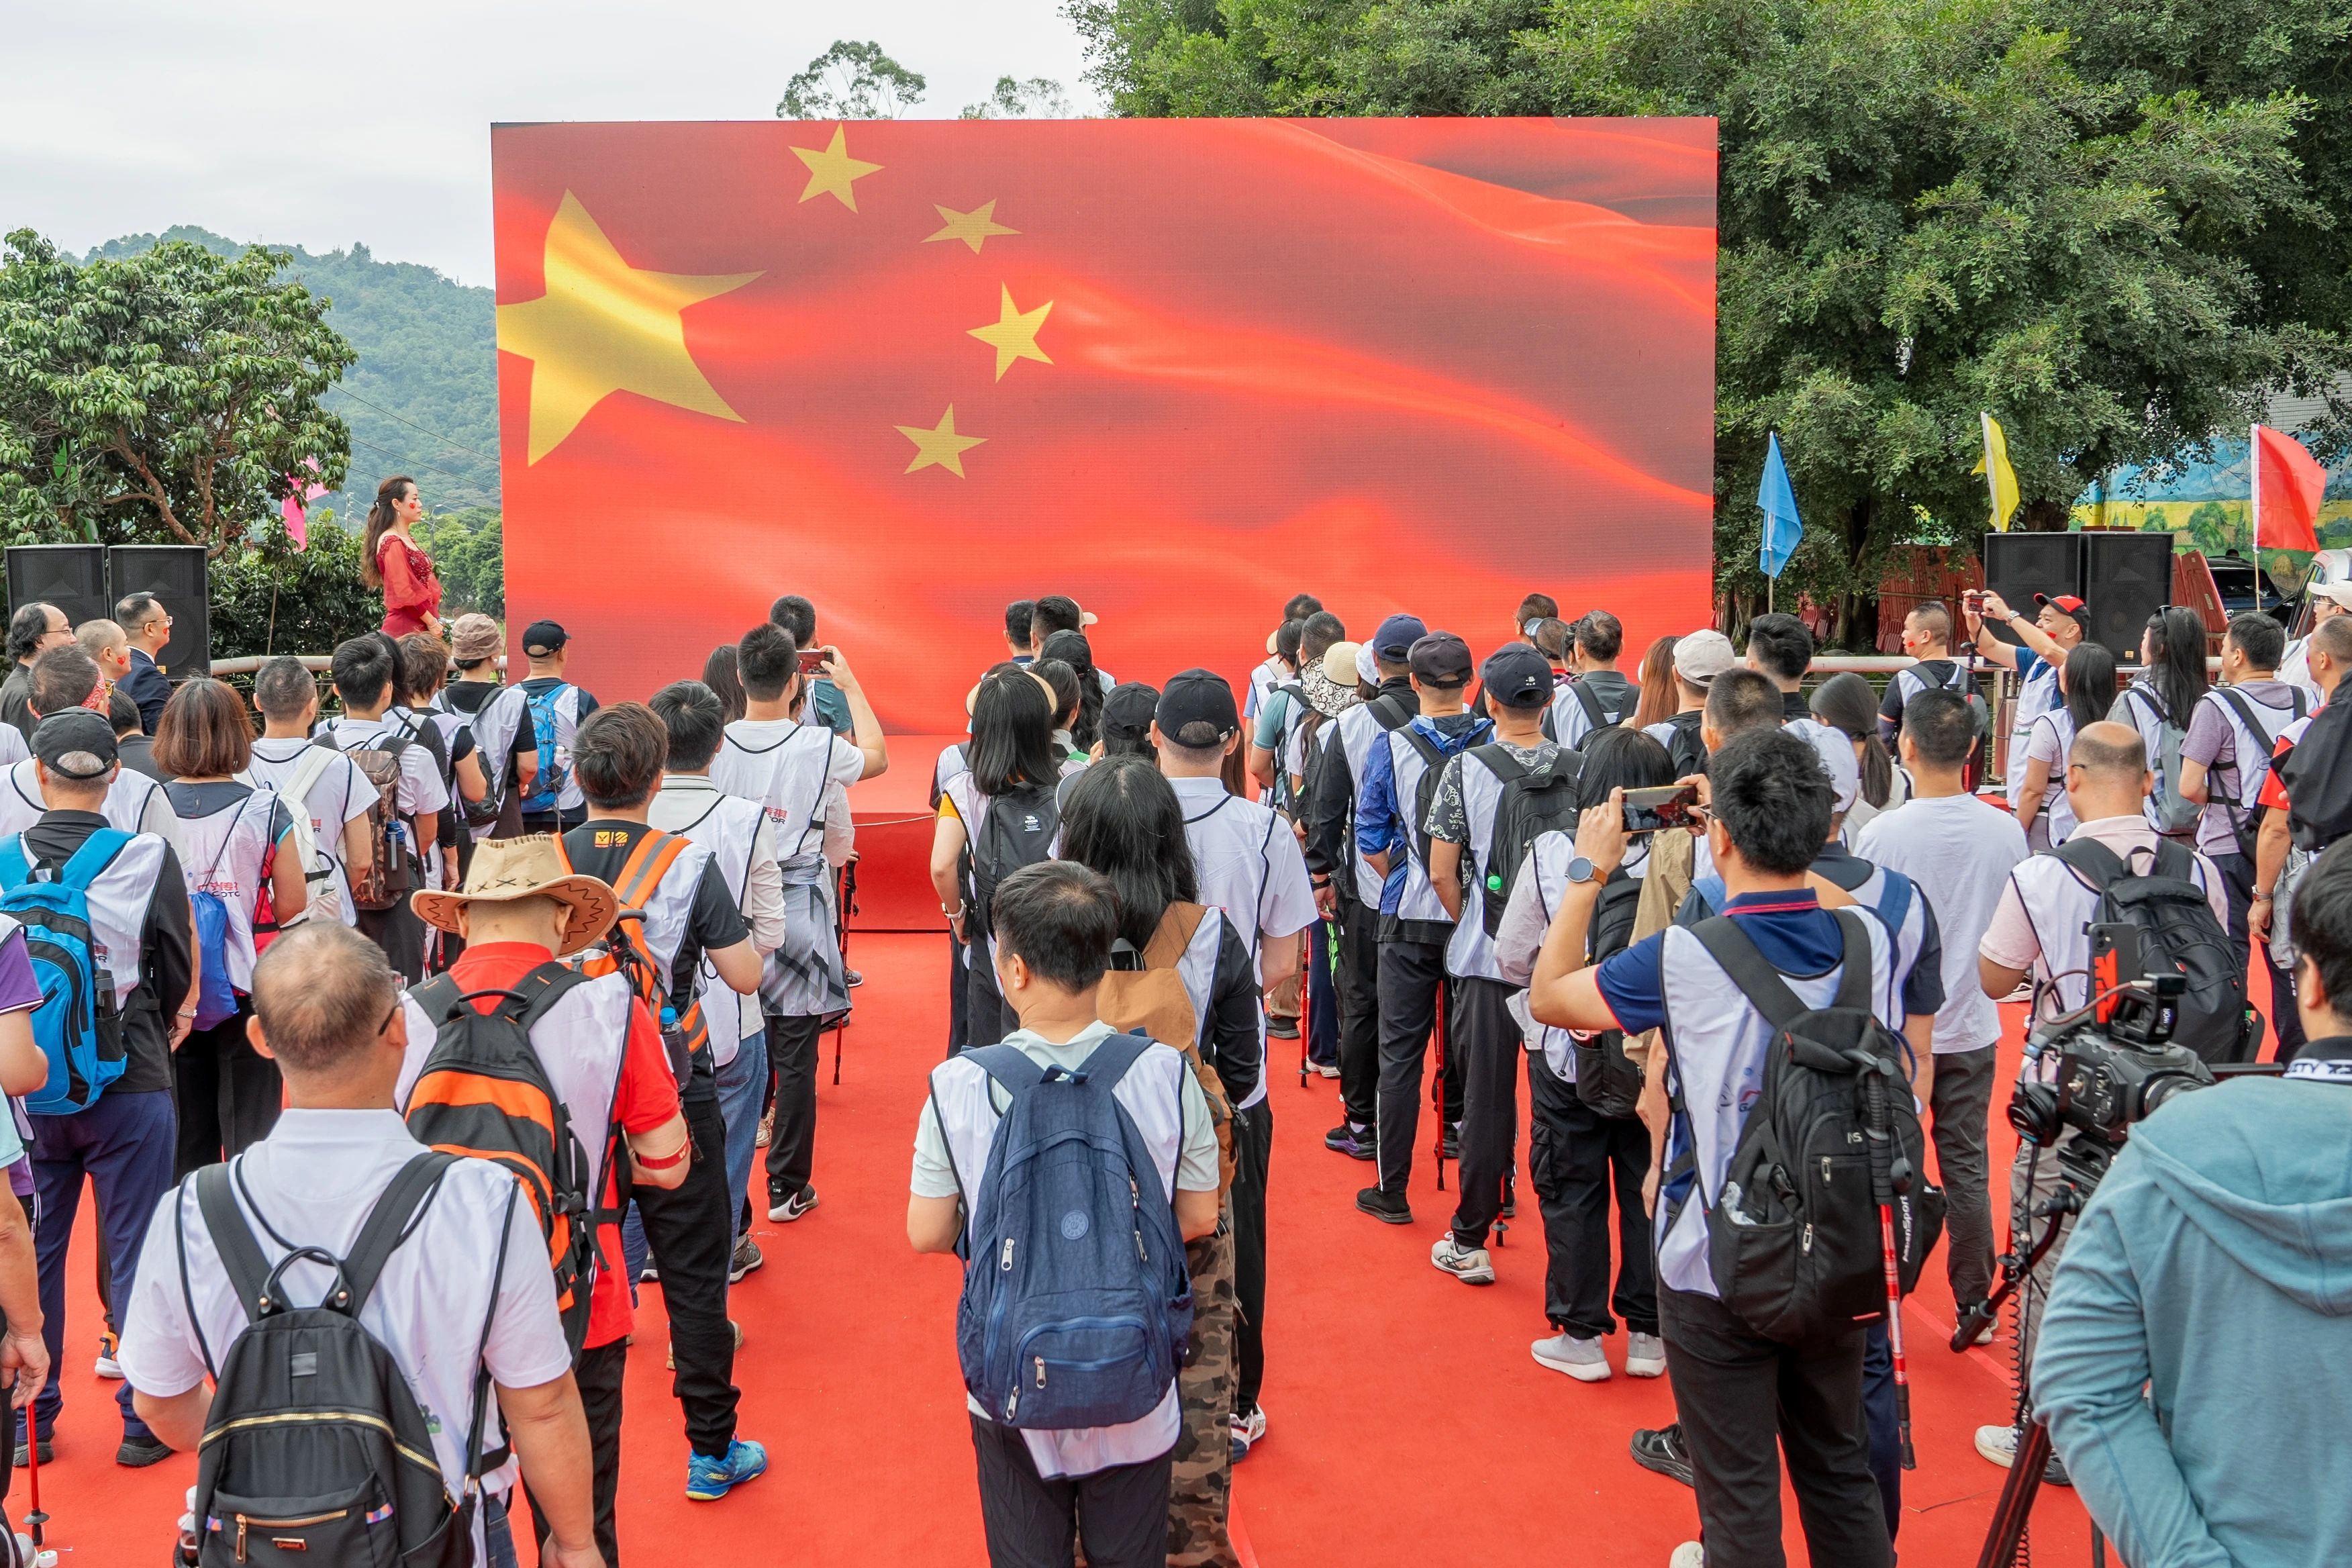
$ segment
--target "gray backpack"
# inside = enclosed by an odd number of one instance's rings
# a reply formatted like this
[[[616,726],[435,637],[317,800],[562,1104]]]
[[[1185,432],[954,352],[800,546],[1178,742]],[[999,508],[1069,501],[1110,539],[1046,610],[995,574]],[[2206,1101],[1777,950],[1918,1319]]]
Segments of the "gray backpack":
[[[2117,700],[2118,708],[2137,697],[2158,724],[2158,743],[2148,763],[2156,774],[2155,788],[2148,800],[2148,816],[2161,833],[2184,834],[2195,828],[2203,809],[2198,803],[2186,799],[2179,792],[2185,728],[2173,722],[2155,691],[2137,684],[2127,689]]]

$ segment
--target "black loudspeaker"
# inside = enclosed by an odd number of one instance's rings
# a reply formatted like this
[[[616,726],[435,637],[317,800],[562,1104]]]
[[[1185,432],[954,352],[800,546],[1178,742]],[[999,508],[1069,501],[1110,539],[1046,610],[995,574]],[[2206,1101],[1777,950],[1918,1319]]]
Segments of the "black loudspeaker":
[[[1983,537],[1985,579],[1988,589],[1999,595],[2011,608],[2030,617],[2035,613],[2034,595],[2084,596],[2084,534],[2070,532],[1987,532]]]
[[[2096,531],[2076,536],[2084,542],[2084,597],[2091,618],[2090,637],[2108,648],[2119,664],[2138,662],[2147,620],[2173,601],[2174,539],[2170,533],[2140,533],[2114,531]]]
[[[173,619],[170,641],[157,656],[158,666],[173,679],[209,673],[208,557],[202,545],[139,545],[110,547],[107,555],[114,603],[140,592],[154,594]]]
[[[90,544],[14,545],[5,550],[10,616],[30,603],[49,603],[64,613],[70,626],[111,616],[111,602],[107,590],[105,547]]]

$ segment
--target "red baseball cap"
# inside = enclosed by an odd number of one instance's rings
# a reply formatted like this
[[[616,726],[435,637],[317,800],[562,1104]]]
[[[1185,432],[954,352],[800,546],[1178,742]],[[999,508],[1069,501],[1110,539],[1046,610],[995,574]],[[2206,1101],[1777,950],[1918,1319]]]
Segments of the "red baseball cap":
[[[2079,621],[2084,618],[2086,608],[2084,599],[2072,595],[2059,595],[2055,596],[2035,594],[2034,598],[2037,605],[2053,605]]]

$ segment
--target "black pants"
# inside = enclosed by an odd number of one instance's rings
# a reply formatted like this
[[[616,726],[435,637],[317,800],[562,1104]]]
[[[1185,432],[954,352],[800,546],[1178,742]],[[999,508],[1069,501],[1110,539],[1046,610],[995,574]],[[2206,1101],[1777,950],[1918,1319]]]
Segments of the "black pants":
[[[2254,1003],[2255,973],[2268,973],[2271,1005],[2268,1010],[2271,1031],[2276,1041],[2274,1059],[2290,1063],[2305,1042],[2296,1002],[2293,969],[2274,963],[2268,942],[2252,939],[2249,920],[2255,867],[2249,858],[2233,853],[2210,857],[2224,880],[2230,921],[2228,934],[2235,957],[2247,966],[2247,1002]]]
[[[1069,1568],[1081,1539],[1089,1568],[1161,1568],[1167,1559],[1171,1476],[1171,1456],[1073,1478],[1048,1480],[1039,1475],[1020,1430],[971,1416],[982,1513],[991,1568]]]
[[[1231,1193],[1234,1228],[1235,1295],[1237,1300],[1236,1352],[1238,1376],[1235,1397],[1235,1413],[1245,1414],[1255,1408],[1265,1372],[1264,1315],[1265,1300],[1267,1186],[1274,1121],[1270,1101],[1264,1100],[1234,1115],[1234,1128],[1236,1171]]]
[[[950,999],[950,1021],[947,1054],[951,1058],[964,1047],[967,1037],[968,998],[966,973],[966,950],[950,932],[946,942],[950,963],[949,995]]]
[[[628,1341],[625,1337],[610,1344],[582,1351],[573,1368],[584,1412],[593,1457],[592,1488],[594,1539],[607,1568],[618,1568],[620,1559],[617,1544],[615,1509],[620,1468],[624,1385]],[[533,1500],[534,1531],[542,1550],[551,1534],[551,1526]]]
[[[1513,990],[1496,980],[1457,976],[1449,982],[1457,994],[1448,1056],[1460,1062],[1463,1086],[1457,1201],[1452,1226],[1457,1244],[1470,1247],[1484,1247],[1490,1226],[1499,1218],[1515,1156],[1517,1125],[1517,1085],[1523,1037],[1507,1005]]]
[[[766,1160],[772,1205],[803,1189],[811,1180],[817,1106],[817,1082],[823,1020],[816,1016],[770,1016],[766,1020],[774,1116]]]
[[[1871,1473],[1877,1489],[1890,1544],[1898,1537],[1902,1507],[1902,1470],[1900,1458],[1900,1415],[1893,1373],[1891,1341],[1884,1321],[1866,1331],[1864,1363],[1863,1400]]]
[[[1307,1024],[1309,1061],[1316,1065],[1338,1066],[1339,1013],[1331,951],[1334,928],[1331,923],[1318,921],[1309,925],[1304,936],[1308,947],[1308,990]]]
[[[1780,1457],[1785,1451],[1811,1562],[1822,1568],[1889,1568],[1891,1550],[1879,1489],[1871,1469],[1863,1413],[1863,1331],[1802,1347],[1787,1346],[1757,1335],[1713,1298],[1660,1287],[1663,1333],[1679,1418],[1696,1470],[1696,1497],[1708,1568],[1783,1568]]]
[[[987,944],[976,941],[968,953],[963,1039],[967,1047],[998,1043],[1020,1026],[1017,1017],[1003,1002]]]
[[[1651,1225],[1641,1194],[1650,1158],[1649,1133],[1639,1119],[1604,1117],[1582,1102],[1573,1083],[1555,1076],[1540,1050],[1527,1052],[1531,1107],[1529,1175],[1542,1211],[1547,1251],[1546,1314],[1555,1328],[1576,1338],[1597,1338],[1614,1331],[1612,1306],[1631,1331],[1657,1334],[1659,1326]],[[1609,1205],[1614,1193],[1618,1266],[1613,1298],[1610,1290],[1611,1230]]]
[[[408,905],[405,896],[393,908],[382,910],[356,910],[356,929],[384,952],[390,965],[406,984],[416,984],[423,977],[425,924]]]
[[[675,1362],[672,1391],[683,1407],[690,1447],[707,1458],[724,1458],[735,1436],[739,1392],[732,1383],[734,1342],[727,1314],[728,1270],[732,1251],[734,1209],[724,1162],[725,1132],[717,1094],[702,1053],[680,1094],[694,1151],[684,1184],[672,1190],[638,1186],[634,1194],[651,1254],[657,1263]]]
[[[1381,942],[1378,959],[1379,1061],[1376,1125],[1379,1184],[1383,1191],[1400,1195],[1407,1192],[1419,1121],[1424,1056],[1438,1019],[1446,981],[1444,944],[1399,939]],[[1442,1114],[1447,1122],[1459,1121],[1464,1110],[1459,1052],[1448,1049],[1442,1060],[1444,1085]]]
[[[1379,959],[1379,911],[1343,894],[1339,898],[1339,960],[1334,975],[1339,1022],[1338,1050],[1340,1093],[1346,1119],[1354,1127],[1370,1129],[1377,1117],[1377,1084],[1380,1068],[1380,1008],[1377,991]]]
[[[237,1013],[211,1028],[193,1031],[172,1058],[178,1123],[174,1181],[197,1169],[236,1154],[263,1139],[274,1126],[282,1106],[282,1078],[276,1062],[255,1052],[246,1031],[251,1010],[249,1000],[240,998]]]

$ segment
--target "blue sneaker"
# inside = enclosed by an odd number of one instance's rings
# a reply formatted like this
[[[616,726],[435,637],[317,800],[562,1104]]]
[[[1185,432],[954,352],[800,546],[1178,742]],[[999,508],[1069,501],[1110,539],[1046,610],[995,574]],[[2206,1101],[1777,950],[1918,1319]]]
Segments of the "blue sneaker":
[[[690,1454],[686,1495],[690,1501],[719,1500],[734,1487],[761,1476],[768,1467],[768,1457],[761,1443],[739,1437],[733,1440],[724,1459],[713,1459],[698,1453]]]

